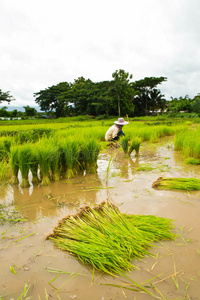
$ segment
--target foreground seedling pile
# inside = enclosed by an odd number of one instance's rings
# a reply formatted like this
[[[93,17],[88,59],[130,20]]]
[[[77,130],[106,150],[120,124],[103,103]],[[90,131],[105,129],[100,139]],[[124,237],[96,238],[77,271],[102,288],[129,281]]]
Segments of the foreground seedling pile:
[[[170,190],[185,190],[189,191],[196,190],[200,190],[200,179],[194,178],[167,178],[159,177],[152,185],[153,188],[163,189]]]
[[[76,216],[68,216],[60,221],[58,225],[51,234],[47,238],[52,240],[57,247],[70,253],[77,256],[83,263],[91,264],[95,268],[103,271],[112,275],[115,273],[120,273],[124,270],[130,270],[134,267],[131,261],[145,256],[150,254],[148,249],[153,243],[162,240],[170,240],[175,238],[175,234],[172,232],[173,226],[172,221],[168,219],[151,216],[132,215],[122,214],[116,206],[108,202],[102,202],[99,206],[92,208],[88,206],[84,207]]]

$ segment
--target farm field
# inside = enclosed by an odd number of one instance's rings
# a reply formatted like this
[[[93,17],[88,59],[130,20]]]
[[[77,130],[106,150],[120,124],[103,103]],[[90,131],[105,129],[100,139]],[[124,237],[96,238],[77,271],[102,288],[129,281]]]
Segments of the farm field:
[[[200,148],[198,144],[199,129],[198,125],[185,122],[168,124],[163,123],[149,124],[143,121],[131,122],[123,130],[130,139],[134,136],[141,138],[141,143],[138,157],[134,151],[128,157],[124,152],[121,146],[112,150],[104,140],[106,130],[113,124],[113,120],[97,121],[93,120],[61,123],[0,126],[0,140],[2,160],[7,167],[8,178],[2,177],[0,189],[0,223],[0,299],[79,299],[83,300],[90,299],[111,300],[134,299],[145,300],[157,298],[162,299],[198,299],[200,292],[200,241],[199,237],[200,223],[200,191],[174,190],[164,190],[152,188],[152,184],[160,177],[167,178],[193,178],[200,179],[200,165],[186,164],[186,159],[191,158],[200,159]],[[158,242],[149,251],[153,254],[132,262],[135,267],[133,270],[122,275],[111,276],[82,263],[73,256],[55,247],[51,241],[46,239],[61,219],[67,215],[76,214],[80,207],[87,205],[94,206],[99,204],[103,201],[109,201],[117,206],[121,212],[136,215],[153,215],[159,217],[173,219],[174,231],[177,235],[177,240]],[[23,177],[20,168],[17,173],[18,181],[14,184],[10,182],[13,175],[11,160],[13,149],[20,149],[28,145],[33,149],[40,149],[44,141],[47,150],[48,139],[55,147],[66,142],[77,140],[79,149],[83,153],[81,146],[86,141],[95,139],[98,144],[92,143],[97,155],[92,159],[93,167],[87,169],[87,163],[82,164],[83,170],[75,171],[76,164],[71,167],[72,159],[68,162],[64,175],[59,173],[59,177],[56,181],[48,174],[53,172],[51,167],[46,171],[49,178],[46,184],[42,184],[42,174],[44,179],[44,172],[39,174],[37,183],[33,182],[33,174],[28,170],[28,186],[22,186]],[[9,141],[10,147],[7,153],[4,147]],[[39,171],[43,168],[40,160],[39,165]]]

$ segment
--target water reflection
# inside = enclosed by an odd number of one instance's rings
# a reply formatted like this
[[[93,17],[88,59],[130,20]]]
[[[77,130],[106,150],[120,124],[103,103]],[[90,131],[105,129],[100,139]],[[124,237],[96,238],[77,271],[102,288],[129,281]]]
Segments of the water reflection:
[[[9,196],[13,201],[16,210],[22,213],[23,217],[27,218],[30,220],[35,220],[42,217],[53,217],[58,211],[64,207],[69,211],[74,211],[74,209],[84,204],[96,204],[98,196],[102,188],[102,183],[100,179],[97,174],[89,174],[86,176],[78,176],[70,180],[55,182],[48,186],[34,186],[32,185],[28,188],[21,188],[17,185],[13,185],[11,189],[12,190],[8,189],[10,193]],[[3,193],[3,191],[1,188],[2,199],[6,199],[8,192]]]

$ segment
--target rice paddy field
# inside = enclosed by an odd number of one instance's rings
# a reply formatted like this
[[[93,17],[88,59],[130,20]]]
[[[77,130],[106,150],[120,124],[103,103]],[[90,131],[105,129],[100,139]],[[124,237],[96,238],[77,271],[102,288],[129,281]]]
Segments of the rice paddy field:
[[[115,145],[105,142],[104,137],[107,130],[115,120],[82,120],[68,118],[68,119],[26,123],[0,123],[0,300],[21,299],[78,299],[111,300],[192,299],[199,299],[200,291],[200,167],[199,122],[150,120],[130,120],[129,125],[123,127],[126,136]]]

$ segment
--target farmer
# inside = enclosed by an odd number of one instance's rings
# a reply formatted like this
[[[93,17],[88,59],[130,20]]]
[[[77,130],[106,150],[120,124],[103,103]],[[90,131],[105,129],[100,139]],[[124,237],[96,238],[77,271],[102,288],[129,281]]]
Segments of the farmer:
[[[125,124],[126,125],[130,123],[125,121],[124,120],[123,118],[119,118],[118,120],[114,122],[115,124],[109,128],[107,132],[106,131],[105,140],[108,141],[117,141],[119,138],[120,137],[125,135],[123,131],[122,132],[122,128]]]

